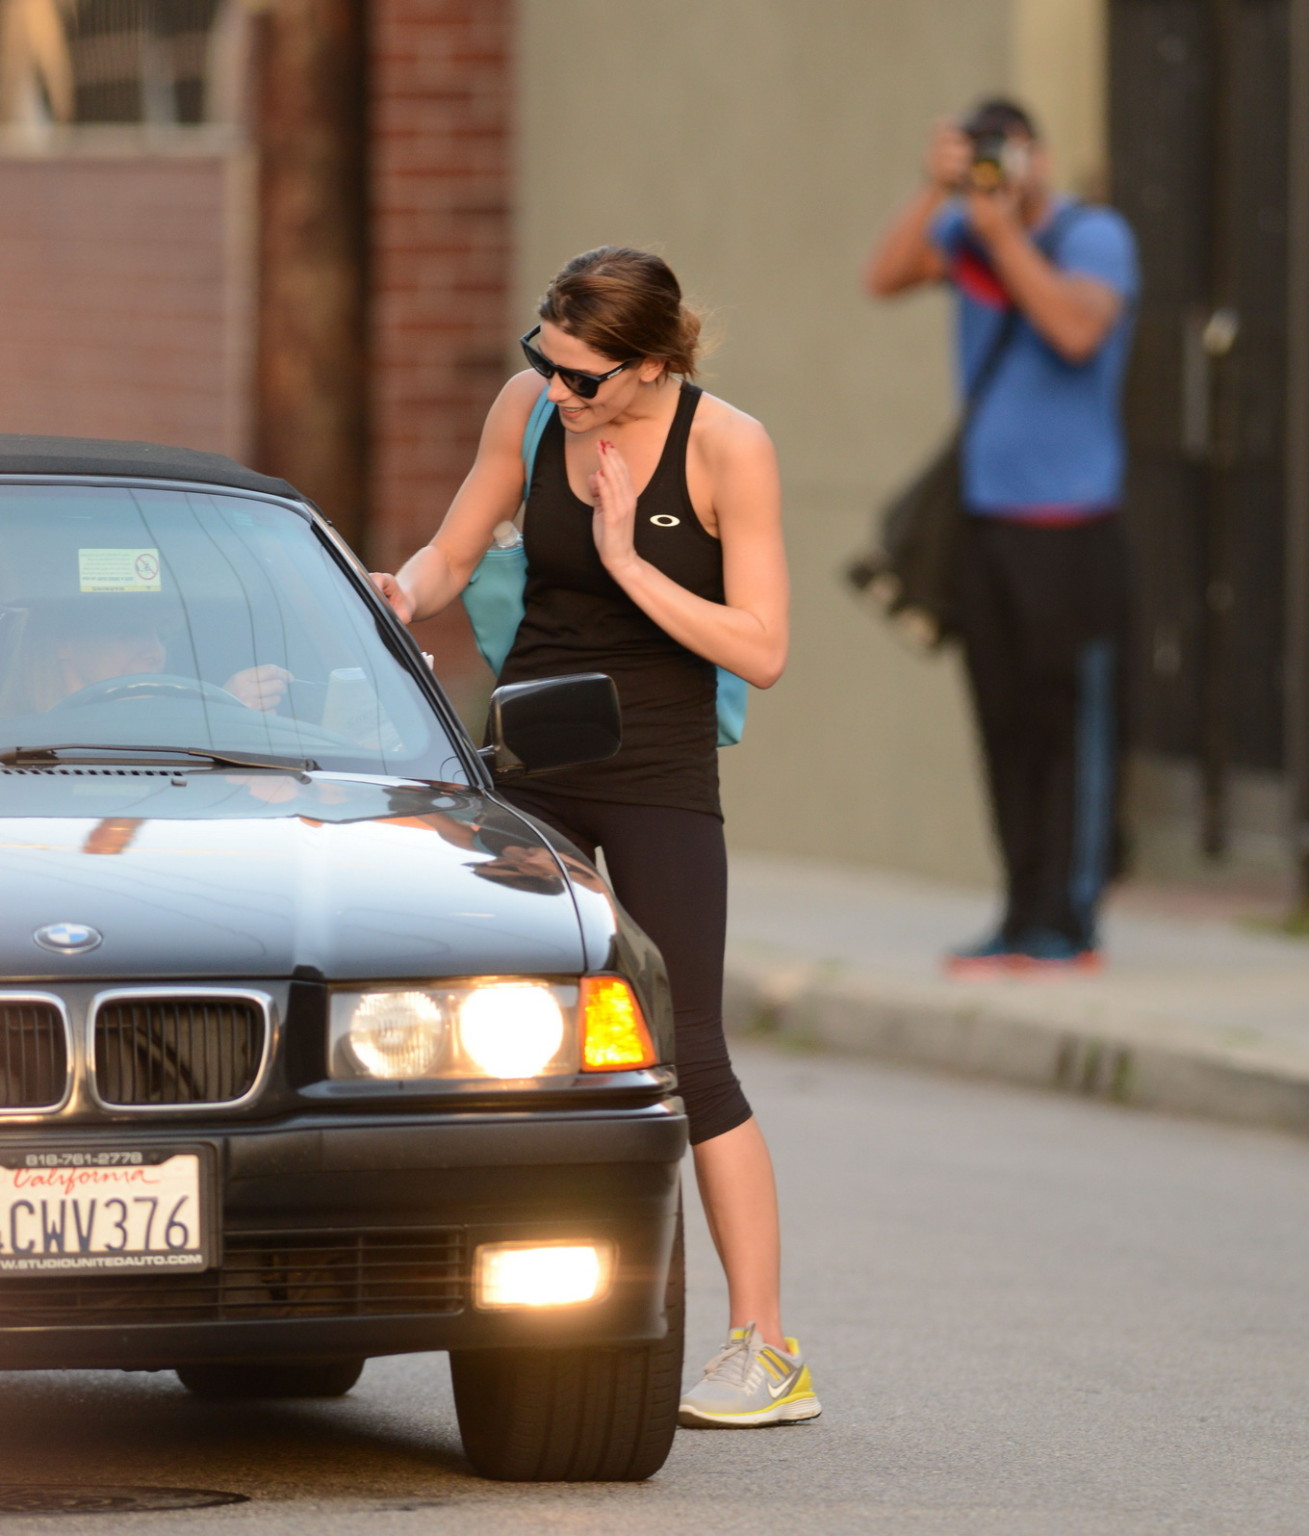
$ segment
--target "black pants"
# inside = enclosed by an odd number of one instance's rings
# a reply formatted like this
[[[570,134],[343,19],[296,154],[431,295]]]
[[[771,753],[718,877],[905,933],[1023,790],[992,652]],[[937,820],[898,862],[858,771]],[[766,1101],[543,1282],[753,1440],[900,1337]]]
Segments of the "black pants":
[[[1121,517],[1109,515],[1062,527],[973,515],[966,520],[959,576],[959,603],[967,666],[987,769],[992,810],[1006,877],[1005,937],[1012,941],[1031,928],[1057,931],[1081,946],[1095,943],[1097,911],[1115,843],[1123,716],[1123,675],[1128,603],[1127,557]]]
[[[676,1065],[693,1145],[725,1133],[748,1120],[752,1112],[731,1066],[723,1031],[722,1004],[726,924],[727,864],[722,822],[708,813],[664,807],[596,802],[553,794],[536,784],[504,790],[504,797],[565,835],[591,860],[602,847],[611,884],[620,903],[660,950],[668,972],[674,1009]]]

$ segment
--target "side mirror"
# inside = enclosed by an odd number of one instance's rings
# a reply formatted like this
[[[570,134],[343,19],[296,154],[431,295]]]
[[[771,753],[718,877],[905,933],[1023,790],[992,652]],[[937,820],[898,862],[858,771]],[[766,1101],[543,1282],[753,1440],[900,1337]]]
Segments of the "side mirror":
[[[602,761],[615,755],[621,747],[621,711],[616,687],[608,675],[591,673],[529,681],[497,687],[490,698],[486,745],[480,752],[499,781],[578,764]]]

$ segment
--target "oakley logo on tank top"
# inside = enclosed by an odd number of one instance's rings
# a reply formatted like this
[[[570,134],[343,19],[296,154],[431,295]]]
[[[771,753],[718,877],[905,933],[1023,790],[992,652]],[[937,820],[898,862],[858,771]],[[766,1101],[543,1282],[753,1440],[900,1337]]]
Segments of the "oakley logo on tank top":
[[[613,677],[622,705],[623,747],[614,759],[541,775],[540,784],[553,793],[606,802],[671,806],[720,815],[717,758],[717,675],[714,665],[680,645],[634,603],[604,568],[594,544],[592,506],[574,495],[567,478],[564,430],[556,412],[548,422],[538,450],[522,525],[528,570],[522,623],[499,680],[501,684],[595,670]],[[685,460],[692,422],[702,390],[683,383],[663,451],[651,479],[638,498],[633,541],[639,555],[677,583],[710,602],[724,603],[721,547],[696,516],[686,483]]]

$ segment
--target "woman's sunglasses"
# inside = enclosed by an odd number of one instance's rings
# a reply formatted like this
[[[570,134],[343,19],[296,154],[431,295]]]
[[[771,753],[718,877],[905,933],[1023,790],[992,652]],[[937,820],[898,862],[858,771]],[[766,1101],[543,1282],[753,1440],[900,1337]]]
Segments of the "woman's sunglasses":
[[[527,361],[534,370],[548,380],[557,374],[565,386],[573,393],[581,398],[589,400],[595,397],[601,385],[633,365],[638,359],[632,359],[621,363],[604,374],[595,374],[562,367],[552,362],[544,354],[531,344],[534,338],[540,334],[541,326],[537,326],[520,338],[520,343]]]

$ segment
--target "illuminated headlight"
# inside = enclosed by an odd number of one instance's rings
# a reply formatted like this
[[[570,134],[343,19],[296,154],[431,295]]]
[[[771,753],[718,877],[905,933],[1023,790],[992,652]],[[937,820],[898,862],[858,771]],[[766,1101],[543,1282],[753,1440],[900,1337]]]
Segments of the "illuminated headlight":
[[[355,1069],[343,1075],[395,1079],[430,1076],[439,1065],[446,1048],[448,1031],[446,1013],[437,997],[422,991],[373,992],[349,999],[334,999],[334,1013],[338,1001],[352,1003],[339,1043],[344,1057]]]
[[[613,1246],[608,1243],[577,1244],[564,1242],[541,1245],[526,1243],[483,1244],[476,1249],[474,1268],[474,1293],[477,1306],[483,1309],[514,1307],[544,1307],[582,1303],[600,1299],[608,1292],[613,1268]]]
[[[578,987],[571,984],[491,978],[443,987],[334,992],[331,999],[330,1075],[335,1079],[366,1080],[481,1079],[500,1083],[575,1074],[579,1064]]]
[[[458,1027],[462,1048],[470,1062],[480,1069],[479,1076],[519,1080],[537,1075],[556,1057],[564,1038],[564,1020],[558,1002],[547,989],[533,985],[508,983],[474,989],[462,1000],[458,1012]]]

